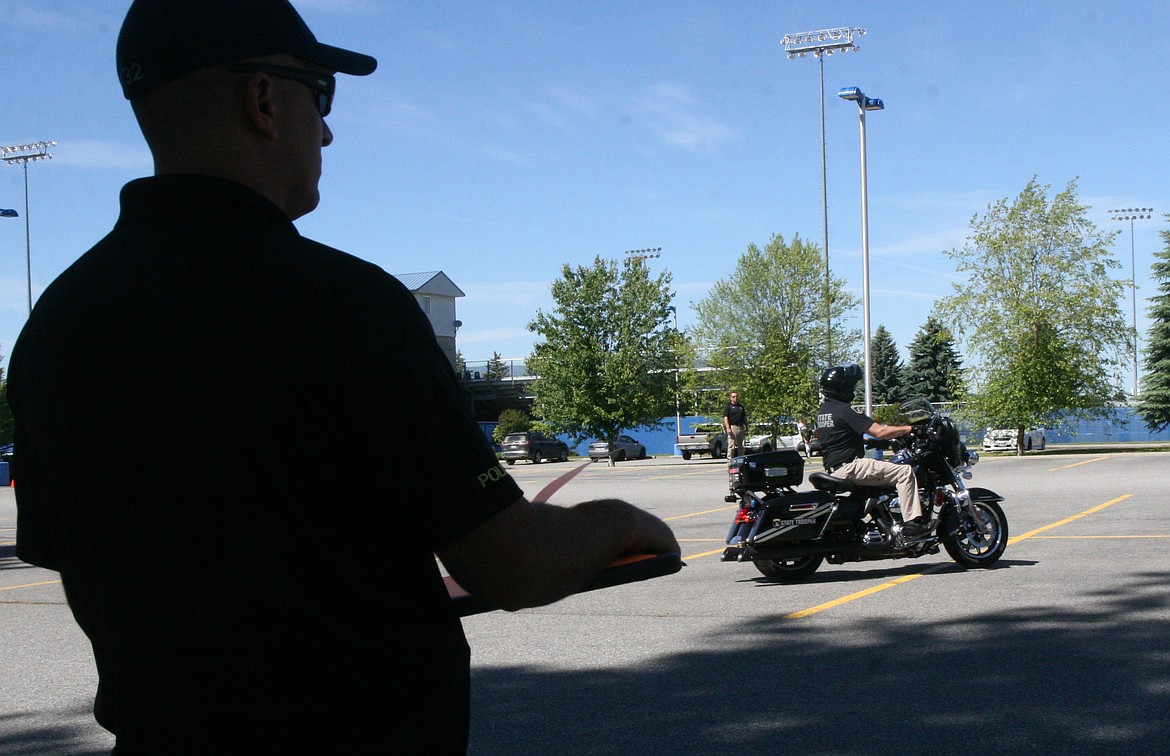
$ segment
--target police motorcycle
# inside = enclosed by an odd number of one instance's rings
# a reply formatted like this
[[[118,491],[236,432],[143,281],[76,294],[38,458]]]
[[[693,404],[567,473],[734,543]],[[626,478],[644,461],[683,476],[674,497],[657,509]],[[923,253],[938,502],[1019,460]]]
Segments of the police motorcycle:
[[[796,583],[813,574],[826,559],[830,564],[921,557],[938,553],[941,547],[963,568],[989,568],[1003,555],[1008,539],[1008,524],[1000,504],[1004,498],[989,489],[965,486],[979,455],[963,446],[953,421],[935,411],[925,398],[915,398],[900,405],[901,423],[912,425],[912,433],[897,439],[871,442],[870,446],[895,450],[891,462],[914,466],[926,520],[937,523],[925,537],[904,538],[899,502],[894,489],[861,485],[817,471],[808,476],[814,491],[796,491],[804,479],[803,460],[796,451],[787,450],[736,457],[729,466],[729,502],[739,502],[721,561],[752,562],[763,575],[782,583]]]

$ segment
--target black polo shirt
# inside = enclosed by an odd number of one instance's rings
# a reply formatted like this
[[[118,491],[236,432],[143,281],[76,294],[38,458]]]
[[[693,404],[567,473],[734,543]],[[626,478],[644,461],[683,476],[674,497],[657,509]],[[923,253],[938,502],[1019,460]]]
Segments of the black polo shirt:
[[[42,295],[12,354],[8,394],[16,417],[18,557],[59,572],[76,619],[92,641],[100,679],[95,715],[118,739],[119,752],[171,752],[254,744],[328,747],[337,752],[423,741],[438,752],[461,749],[467,730],[468,651],[459,620],[449,607],[433,551],[469,532],[522,495],[468,415],[453,373],[410,291],[378,267],[302,237],[273,203],[239,184],[207,177],[167,176],[133,181],[122,192],[122,214],[112,232],[61,275]]]
[[[875,422],[865,414],[857,412],[847,403],[836,399],[826,399],[818,409],[816,424],[821,444],[822,459],[826,469],[831,469],[864,456],[864,435]]]
[[[746,409],[741,403],[733,404],[728,402],[725,408],[724,415],[728,420],[729,424],[735,426],[746,426],[747,420],[747,414]]]

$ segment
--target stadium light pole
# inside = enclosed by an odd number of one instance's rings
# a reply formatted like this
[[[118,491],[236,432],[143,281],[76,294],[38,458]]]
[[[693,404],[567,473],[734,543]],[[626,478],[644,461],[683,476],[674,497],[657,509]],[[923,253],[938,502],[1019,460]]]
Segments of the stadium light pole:
[[[1136,262],[1134,236],[1134,221],[1152,218],[1153,208],[1127,208],[1127,209],[1108,210],[1112,221],[1129,221],[1131,233],[1131,269],[1132,273],[1131,288],[1132,310],[1133,390],[1132,395],[1136,398],[1139,394],[1139,339],[1137,323],[1136,290]]]
[[[19,163],[23,166],[24,178],[25,220],[26,242],[26,270],[28,311],[31,315],[32,304],[31,265],[31,252],[29,212],[28,173],[28,163],[53,158],[48,149],[56,145],[56,141],[42,141],[33,143],[0,147],[0,159],[10,165]]]
[[[826,346],[826,367],[833,364],[831,324],[829,253],[827,208],[827,191],[825,113],[824,59],[834,53],[857,52],[859,48],[852,39],[866,34],[866,30],[860,28],[840,27],[785,35],[782,43],[789,59],[804,58],[811,54],[819,62],[820,98],[821,153],[822,219],[824,258],[824,283]]]
[[[861,215],[862,234],[863,286],[863,336],[865,371],[865,398],[866,414],[872,416],[871,348],[869,264],[868,211],[866,113],[868,111],[885,109],[882,100],[866,97],[858,87],[847,87],[839,90],[838,96],[845,100],[856,102],[859,110],[860,138]]]

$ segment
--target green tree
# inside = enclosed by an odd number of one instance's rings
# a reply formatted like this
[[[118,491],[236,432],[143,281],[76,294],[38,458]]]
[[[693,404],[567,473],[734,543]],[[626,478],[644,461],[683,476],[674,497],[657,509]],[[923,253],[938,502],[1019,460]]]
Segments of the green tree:
[[[532,429],[533,423],[526,412],[516,409],[503,409],[499,415],[498,422],[492,433],[493,441],[498,444],[502,442],[503,438],[511,433],[528,431]]]
[[[909,347],[910,358],[904,373],[904,389],[907,396],[923,396],[934,402],[954,401],[961,391],[963,383],[961,361],[958,355],[953,335],[937,317],[930,316],[915,336]]]
[[[1164,244],[1163,248],[1155,254],[1156,260],[1152,266],[1153,277],[1156,281],[1159,293],[1148,300],[1151,304],[1148,313],[1151,319],[1143,361],[1144,371],[1141,395],[1135,409],[1151,431],[1157,432],[1170,426],[1170,231],[1162,230],[1160,234]]]
[[[900,402],[903,398],[903,364],[899,355],[897,346],[892,336],[884,325],[879,324],[871,340],[870,351],[870,377],[872,400],[879,404],[888,404]]]
[[[675,390],[674,368],[679,337],[671,325],[673,314],[669,272],[651,278],[644,260],[633,258],[625,260],[620,269],[615,261],[597,258],[591,267],[563,265],[562,276],[550,287],[555,306],[550,313],[539,311],[527,328],[541,337],[527,363],[531,373],[540,377],[534,384],[534,411],[553,431],[570,435],[577,442],[589,438],[615,439],[621,430],[660,424],[662,417],[673,413]]]
[[[779,420],[811,415],[817,407],[817,383],[826,351],[825,311],[827,307],[834,323],[832,341],[835,357],[855,352],[860,332],[844,328],[845,316],[859,304],[845,289],[844,280],[833,278],[826,298],[820,249],[795,235],[790,243],[775,234],[764,248],[750,243],[727,278],[716,282],[704,299],[694,305],[698,321],[691,335],[709,370],[699,380],[708,385],[718,382],[723,390],[698,392],[705,404],[700,411],[714,415],[721,413],[729,387],[737,388],[754,421],[772,420],[774,434]]]
[[[1127,282],[1113,279],[1108,271],[1121,267],[1110,251],[1115,232],[1101,232],[1086,216],[1088,208],[1077,201],[1075,179],[1049,202],[1047,185],[1041,186],[1034,177],[1014,200],[1003,199],[991,205],[985,215],[971,219],[971,234],[963,248],[947,251],[967,281],[955,285],[955,294],[940,301],[935,311],[944,314],[951,328],[967,345],[967,410],[976,424],[1016,427],[1018,431],[1017,453],[1023,452],[1023,434],[1026,427],[1045,424],[1061,411],[1080,417],[1101,417],[1120,383],[1122,361],[1128,345],[1128,329],[1118,304]]]

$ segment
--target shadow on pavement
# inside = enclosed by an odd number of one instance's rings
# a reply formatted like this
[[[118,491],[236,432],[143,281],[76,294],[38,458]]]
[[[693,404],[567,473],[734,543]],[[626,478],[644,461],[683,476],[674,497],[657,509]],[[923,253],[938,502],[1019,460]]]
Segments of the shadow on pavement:
[[[94,722],[89,706],[64,713],[58,712],[57,716],[72,721],[47,723],[43,712],[16,712],[0,714],[0,752],[8,756],[34,755],[39,756],[90,756],[99,754],[108,755],[113,745],[113,738]]]
[[[518,667],[473,670],[473,716],[470,753],[671,754],[718,752],[739,754],[1166,753],[1170,747],[1170,648],[1167,644],[1167,619],[1170,614],[1170,572],[1136,575],[1108,592],[1089,594],[1088,611],[1041,608],[1011,614],[988,613],[930,625],[904,618],[873,623],[864,637],[837,638],[822,623],[771,616],[727,626],[692,652],[669,655],[629,670],[555,671]]]

